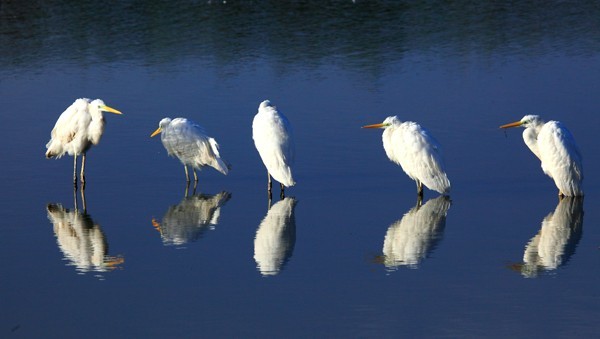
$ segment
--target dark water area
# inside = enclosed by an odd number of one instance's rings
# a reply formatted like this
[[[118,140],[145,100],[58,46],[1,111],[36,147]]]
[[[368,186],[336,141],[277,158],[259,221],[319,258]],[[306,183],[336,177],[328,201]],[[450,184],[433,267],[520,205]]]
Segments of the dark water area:
[[[484,337],[595,337],[600,330],[600,214],[596,208],[600,197],[597,127],[600,123],[600,6],[595,2],[521,2],[303,1],[151,2],[125,1],[109,5],[88,1],[1,1],[0,8],[0,104],[3,163],[0,173],[0,270],[0,337],[191,337]],[[381,122],[389,115],[423,124],[441,143],[452,188],[449,199],[427,189],[419,207],[414,182],[385,156],[379,130],[363,130],[361,126]],[[585,199],[558,199],[553,181],[542,173],[538,159],[524,145],[520,130],[501,131],[497,126],[520,119],[528,113],[563,122],[574,135],[583,156]],[[45,160],[45,146],[58,116],[78,97],[100,98],[124,115],[105,114],[107,125],[101,142],[87,153],[85,194],[72,190],[72,158]],[[251,126],[261,100],[270,99],[294,125],[296,143],[295,186],[287,190],[286,199],[267,200],[265,169],[253,145]],[[151,134],[165,116],[193,118],[219,142],[221,155],[233,166],[227,177],[210,168],[200,171],[198,187],[186,189],[184,170]]]

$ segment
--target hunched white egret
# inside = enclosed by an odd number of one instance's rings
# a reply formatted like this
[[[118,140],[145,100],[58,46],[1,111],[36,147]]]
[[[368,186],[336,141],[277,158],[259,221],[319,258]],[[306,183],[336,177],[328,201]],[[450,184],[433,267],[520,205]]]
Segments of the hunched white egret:
[[[102,113],[104,111],[117,114],[122,114],[121,112],[113,108],[106,106],[102,100],[98,99],[91,101],[85,97],[77,100],[62,113],[58,119],[51,133],[51,138],[45,147],[47,148],[46,157],[50,158],[54,157],[58,158],[62,157],[66,153],[74,157],[73,182],[77,187],[77,178],[76,174],[77,160],[77,155],[82,155],[81,173],[80,177],[83,189],[85,186],[85,178],[84,173],[86,153],[92,145],[98,144],[104,131],[105,123]]]
[[[185,118],[164,118],[159,123],[159,127],[150,135],[153,137],[160,133],[162,143],[170,156],[176,157],[181,161],[184,166],[187,182],[190,182],[187,166],[192,167],[195,184],[198,181],[196,171],[196,169],[201,170],[202,167],[207,166],[212,167],[225,175],[228,175],[229,167],[224,160],[220,157],[219,146],[215,139],[207,135],[205,131],[201,126],[194,122]]]
[[[583,178],[582,158],[573,136],[561,122],[557,121],[550,121],[546,123],[537,115],[526,115],[519,121],[499,126],[504,129],[521,126],[525,128],[523,135],[524,142],[533,153],[540,159],[542,170],[554,180],[555,184],[559,190],[559,196],[584,196],[582,184]]]
[[[265,100],[260,105],[258,111],[253,120],[252,129],[252,134],[255,146],[267,170],[268,180],[268,192],[270,197],[272,187],[271,176],[280,183],[282,197],[284,194],[284,187],[294,186],[296,183],[293,178],[291,166],[294,164],[295,146],[292,127],[287,118],[277,110],[275,106],[271,105],[270,100]]]
[[[397,116],[389,116],[382,123],[364,126],[362,128],[380,128],[384,129],[382,137],[385,151],[389,159],[400,166],[407,175],[416,182],[418,195],[422,198],[423,192],[423,185],[442,194],[447,195],[450,190],[450,182],[446,174],[440,145],[433,137],[430,132],[415,122],[401,122]]]

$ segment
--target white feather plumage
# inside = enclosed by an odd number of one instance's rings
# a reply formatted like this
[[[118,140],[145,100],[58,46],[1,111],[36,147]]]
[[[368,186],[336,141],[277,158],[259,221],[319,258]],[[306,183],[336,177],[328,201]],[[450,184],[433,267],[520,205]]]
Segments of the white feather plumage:
[[[573,136],[569,131],[561,122],[555,121],[550,121],[546,123],[537,115],[525,115],[520,121],[504,125],[500,128],[507,128],[521,126],[525,127],[523,134],[523,138],[525,143],[532,152],[540,159],[542,170],[554,180],[555,184],[559,190],[559,195],[572,196],[583,196],[583,170],[581,154],[576,144]]]
[[[195,177],[195,169],[200,169],[205,166],[210,166],[227,176],[229,170],[228,166],[221,157],[219,151],[219,146],[215,139],[209,137],[200,125],[192,121],[185,118],[177,118],[173,119],[165,118],[159,122],[159,127],[151,136],[161,133],[161,141],[170,156],[177,157],[186,168],[186,177],[187,175],[187,166],[191,166],[194,170]]]
[[[269,174],[276,180],[287,187],[294,186],[296,182],[293,177],[291,165],[292,166],[294,162],[295,150],[293,131],[291,125],[286,117],[282,114],[271,104],[269,100],[265,100],[260,104],[258,112],[254,117],[252,127],[255,146]]]
[[[420,183],[431,189],[443,194],[448,194],[450,191],[450,182],[446,173],[440,145],[430,133],[430,132],[415,122],[401,122],[397,116],[390,116],[385,119],[383,123],[379,124],[364,126],[366,128],[384,128],[382,138],[385,151],[389,159],[400,166],[403,170],[411,179],[415,180],[420,191]]]
[[[86,153],[92,145],[98,144],[104,131],[105,123],[102,112],[105,111],[117,114],[121,114],[121,112],[105,105],[102,100],[96,99],[92,101],[86,98],[78,99],[64,111],[57,120],[54,127],[51,132],[51,138],[46,146],[47,150],[45,154],[47,158],[61,158],[65,153],[74,157],[74,169],[73,180],[76,185],[76,172],[77,156],[82,155],[82,159],[81,182],[85,183],[84,175],[85,159]]]

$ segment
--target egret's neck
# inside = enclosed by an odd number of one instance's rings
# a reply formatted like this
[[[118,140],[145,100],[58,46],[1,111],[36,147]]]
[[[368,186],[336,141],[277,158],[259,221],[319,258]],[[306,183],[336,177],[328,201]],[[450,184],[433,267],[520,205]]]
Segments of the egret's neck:
[[[392,160],[392,161],[396,161],[396,158],[394,154],[392,140],[392,136],[397,127],[392,125],[384,129],[384,130],[382,134],[382,138],[384,149],[388,158]]]
[[[525,143],[532,152],[541,160],[539,150],[537,143],[537,140],[539,132],[542,126],[530,126],[532,127],[527,127],[523,133],[523,138]]]
[[[92,119],[88,127],[88,138],[94,145],[98,144],[104,131],[104,125],[105,125],[103,116],[101,111],[96,109],[90,109],[90,115]]]
[[[101,110],[94,108],[90,108],[89,111],[91,118],[95,121],[99,121],[103,120],[103,115]]]

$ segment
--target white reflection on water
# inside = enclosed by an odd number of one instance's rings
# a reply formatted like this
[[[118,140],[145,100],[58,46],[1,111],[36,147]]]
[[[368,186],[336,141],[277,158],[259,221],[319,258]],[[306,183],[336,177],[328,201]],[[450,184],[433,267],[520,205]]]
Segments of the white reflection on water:
[[[119,267],[124,261],[123,256],[108,256],[108,243],[105,235],[100,226],[92,220],[91,216],[85,211],[79,211],[76,206],[74,210],[65,209],[61,204],[52,203],[47,205],[47,210],[48,218],[52,224],[59,248],[63,254],[65,259],[69,261],[68,266],[75,266],[78,272],[83,273],[92,271],[99,272],[104,272],[113,270]]]
[[[170,207],[160,222],[153,218],[152,221],[153,226],[159,231],[164,245],[167,246],[171,245],[180,246],[198,239],[208,230],[214,230],[215,225],[219,224],[220,213],[220,209],[231,197],[230,193],[224,191],[214,195],[202,194],[195,194],[191,196],[187,196],[178,204]]]
[[[277,275],[292,255],[294,249],[296,234],[295,207],[297,203],[296,199],[291,197],[286,197],[275,204],[268,210],[267,214],[262,221],[257,230],[254,242],[254,258],[257,264],[257,267],[263,276],[268,276]]]
[[[434,199],[430,199],[423,206],[419,200],[416,206],[411,209],[399,220],[395,222],[389,227],[384,239],[383,250],[383,262],[388,270],[395,270],[402,266],[407,266],[410,268],[418,268],[418,264],[434,249],[438,241],[442,238],[445,225],[447,212],[450,207],[451,203],[450,199],[445,196],[440,196]]]
[[[537,277],[540,272],[555,270],[562,265],[564,265],[573,254],[582,234],[583,216],[583,197],[566,197],[560,200],[554,211],[549,214],[543,219],[541,229],[529,242],[526,246],[523,258],[524,264],[513,265],[513,268],[519,271],[523,276],[528,278]]]

